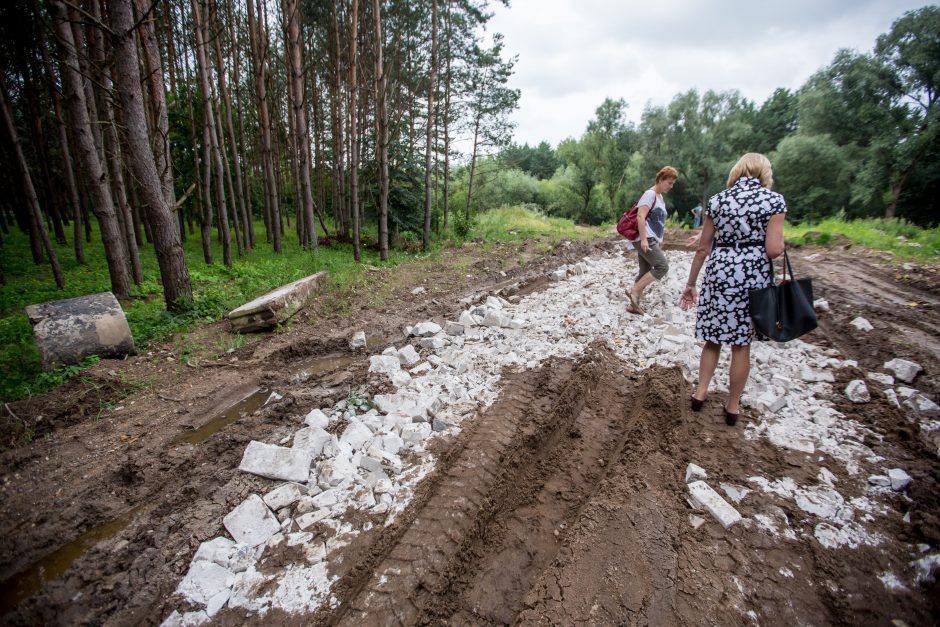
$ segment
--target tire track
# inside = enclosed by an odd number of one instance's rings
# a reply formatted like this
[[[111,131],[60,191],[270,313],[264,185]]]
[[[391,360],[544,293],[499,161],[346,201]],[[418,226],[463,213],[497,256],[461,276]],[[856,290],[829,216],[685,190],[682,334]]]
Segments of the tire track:
[[[356,625],[467,624],[505,624],[514,622],[533,601],[532,594],[566,545],[570,531],[609,482],[610,475],[623,472],[625,456],[632,459],[642,450],[634,470],[653,452],[662,449],[667,431],[649,424],[650,413],[675,417],[681,414],[676,397],[685,386],[678,371],[654,369],[641,378],[624,373],[622,363],[600,343],[576,363],[552,359],[536,373],[514,373],[505,378],[503,395],[475,424],[472,432],[446,467],[439,467],[433,488],[401,523],[393,541],[384,540],[385,547],[359,568],[355,586],[348,576],[340,607],[324,620],[328,624]],[[675,530],[654,516],[644,523],[671,538]],[[655,551],[647,556],[655,565],[671,561]],[[668,538],[656,546],[670,546]]]

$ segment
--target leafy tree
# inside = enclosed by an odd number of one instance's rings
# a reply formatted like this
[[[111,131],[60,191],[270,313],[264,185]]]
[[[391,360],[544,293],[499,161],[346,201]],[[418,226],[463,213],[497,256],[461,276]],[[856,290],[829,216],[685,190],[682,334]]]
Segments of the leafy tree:
[[[776,149],[778,144],[783,138],[793,133],[797,128],[797,124],[799,100],[797,95],[784,88],[778,88],[773,93],[753,115],[752,123],[753,141],[753,150],[766,154]]]
[[[850,194],[849,173],[852,162],[846,158],[846,148],[838,146],[828,135],[810,135],[798,133],[785,138],[780,142],[778,152],[773,156],[775,189],[786,197],[790,221],[816,220],[844,209],[848,203]]]

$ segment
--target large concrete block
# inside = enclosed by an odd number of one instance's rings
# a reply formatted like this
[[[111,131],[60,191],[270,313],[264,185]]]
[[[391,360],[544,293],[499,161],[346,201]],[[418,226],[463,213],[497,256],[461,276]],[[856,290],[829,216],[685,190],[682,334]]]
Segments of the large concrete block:
[[[323,271],[280,287],[237,308],[228,314],[233,330],[240,332],[250,332],[270,328],[289,319],[306,304],[310,297],[325,284],[327,273]]]
[[[255,441],[251,441],[245,451],[239,469],[243,471],[272,479],[289,481],[302,482],[307,480],[312,460],[310,453],[302,448],[287,448]]]
[[[122,308],[113,293],[106,292],[27,306],[25,310],[32,327],[40,353],[42,368],[47,369],[77,363],[89,355],[97,355],[107,358],[119,358],[135,353],[134,342]]]

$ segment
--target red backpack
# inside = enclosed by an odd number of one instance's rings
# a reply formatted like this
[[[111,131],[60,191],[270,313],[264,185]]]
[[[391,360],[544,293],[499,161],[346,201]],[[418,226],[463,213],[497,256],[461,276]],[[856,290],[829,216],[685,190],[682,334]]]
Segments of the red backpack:
[[[619,234],[629,241],[634,241],[639,238],[638,221],[638,204],[642,198],[642,194],[639,200],[621,217],[617,224],[617,230]],[[654,194],[654,206],[657,199]]]

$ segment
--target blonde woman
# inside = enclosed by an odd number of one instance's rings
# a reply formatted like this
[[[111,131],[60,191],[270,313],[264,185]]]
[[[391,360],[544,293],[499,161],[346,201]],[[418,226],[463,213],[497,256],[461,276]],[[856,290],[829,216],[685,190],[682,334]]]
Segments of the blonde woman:
[[[772,191],[772,167],[766,156],[758,153],[746,153],[731,169],[726,188],[709,200],[701,236],[691,266],[689,279],[680,299],[680,305],[685,311],[697,302],[696,337],[705,342],[701,354],[698,386],[691,397],[691,407],[695,412],[701,409],[717,365],[722,345],[731,346],[731,361],[728,399],[724,409],[726,423],[733,426],[737,422],[741,395],[748,376],[750,345],[753,339],[764,339],[755,335],[749,311],[748,291],[771,285],[774,279],[770,260],[780,256],[784,249],[783,231],[784,215],[787,209],[783,196]],[[699,272],[707,257],[708,261],[700,300],[695,287]]]
[[[654,186],[645,192],[637,202],[637,221],[639,238],[631,243],[638,251],[639,270],[634,284],[629,294],[628,313],[643,314],[641,303],[644,290],[655,281],[663,278],[668,272],[668,262],[660,246],[664,236],[665,224],[668,214],[663,195],[671,190],[678,177],[678,172],[673,166],[665,166],[657,173]]]

